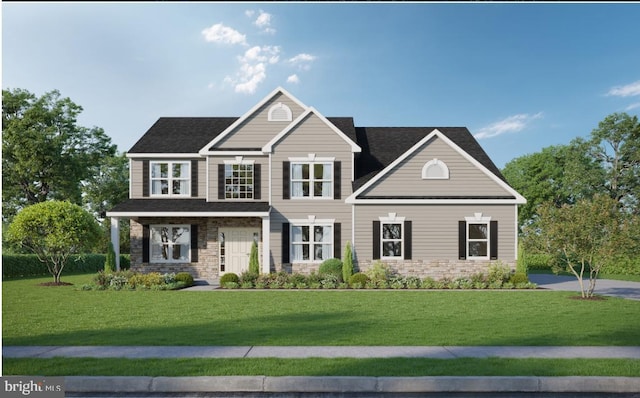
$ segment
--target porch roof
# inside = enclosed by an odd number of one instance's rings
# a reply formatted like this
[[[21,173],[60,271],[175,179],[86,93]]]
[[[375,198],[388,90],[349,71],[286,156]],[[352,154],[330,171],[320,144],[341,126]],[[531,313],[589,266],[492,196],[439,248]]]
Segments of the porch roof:
[[[189,198],[177,199],[153,199],[145,198],[143,199],[129,199],[115,206],[111,211],[107,212],[107,216],[112,217],[155,217],[159,216],[196,217],[265,217],[269,216],[270,206],[268,202],[235,202],[231,201],[217,202],[208,202],[204,199],[193,199]]]

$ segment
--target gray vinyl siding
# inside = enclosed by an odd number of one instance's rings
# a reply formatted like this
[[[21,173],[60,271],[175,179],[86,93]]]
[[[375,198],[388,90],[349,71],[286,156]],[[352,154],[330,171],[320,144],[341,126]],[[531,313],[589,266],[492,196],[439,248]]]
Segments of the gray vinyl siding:
[[[143,198],[143,184],[149,184],[149,181],[143,181],[143,164],[145,160],[141,159],[131,159],[131,193],[130,195],[132,199],[136,199]],[[205,198],[206,192],[206,164],[205,159],[198,159],[198,165],[197,170],[191,170],[192,173],[196,172],[198,177],[198,193],[197,198]],[[191,161],[191,159],[169,159],[150,158],[145,161]]]
[[[224,164],[224,160],[231,161],[235,161],[235,156],[212,156],[208,158],[208,175],[209,183],[208,185],[207,200],[211,202],[215,202],[219,201],[218,196],[219,183],[218,178],[218,164]],[[260,201],[264,202],[268,201],[269,189],[269,170],[268,157],[260,156],[242,156],[243,160],[254,160],[256,164],[260,164],[261,170],[260,182],[261,196]],[[236,200],[240,201],[240,199],[224,199],[227,200]]]
[[[216,148],[221,149],[246,148],[261,148],[287,126],[292,122],[282,122],[268,121],[268,113],[271,106],[280,102],[288,106],[292,112],[292,121],[301,115],[305,110],[286,96],[278,94],[261,107],[236,128],[232,133],[216,144]]]
[[[362,197],[373,196],[438,196],[493,195],[504,196],[510,194],[482,171],[441,139],[436,137],[405,159],[367,191]],[[424,165],[434,159],[442,160],[447,166],[450,174],[449,179],[422,179],[422,170]]]
[[[346,243],[351,240],[352,221],[351,206],[344,203],[345,199],[351,194],[352,154],[350,145],[325,124],[320,118],[311,114],[273,147],[272,162],[272,173],[273,177],[272,194],[271,229],[271,256],[275,265],[282,263],[282,223],[287,223],[295,219],[307,219],[311,214],[318,219],[335,219],[335,223],[341,223],[341,254]],[[307,157],[312,152],[317,158],[332,157],[341,162],[341,199],[283,199],[283,162],[288,161],[290,157],[301,158]]]
[[[355,217],[356,221],[354,247],[358,260],[370,261],[373,255],[372,228],[372,221],[378,221],[380,217],[387,217],[389,213],[396,213],[396,217],[404,217],[408,221],[412,221],[412,258],[418,260],[458,260],[458,221],[464,221],[466,217],[473,217],[475,213],[482,213],[483,217],[491,217],[491,221],[498,221],[498,258],[507,261],[514,261],[516,253],[516,220],[515,205],[477,205],[355,205]]]

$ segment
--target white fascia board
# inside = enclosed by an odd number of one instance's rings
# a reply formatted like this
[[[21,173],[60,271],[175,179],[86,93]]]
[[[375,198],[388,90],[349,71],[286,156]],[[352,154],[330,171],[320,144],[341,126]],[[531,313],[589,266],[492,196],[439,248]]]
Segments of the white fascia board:
[[[203,158],[199,153],[127,153],[126,156],[131,159],[141,158],[158,159],[186,159]]]
[[[263,156],[267,155],[267,154],[261,151],[211,151],[206,154],[213,157],[218,156]]]
[[[128,218],[135,217],[269,217],[270,215],[268,211],[266,212],[107,212],[107,217],[124,217]]]
[[[348,197],[344,203],[360,205],[375,204],[402,205],[408,204],[411,205],[442,205],[453,204],[457,205],[472,204],[523,204],[527,201],[522,201],[517,198],[513,199],[359,199]]]
[[[283,138],[294,128],[298,126],[309,114],[313,113],[335,133],[347,143],[351,146],[352,152],[361,152],[361,148],[340,130],[313,107],[310,107],[304,112],[277,135],[262,148],[263,152],[271,153],[274,145],[275,145]]]
[[[266,96],[252,108],[239,118],[231,125],[202,148],[199,152],[202,155],[215,154],[217,151],[208,151],[207,149],[224,139],[235,130],[235,129],[269,101],[277,94],[280,93],[290,98],[291,100],[302,108],[306,110],[307,106],[300,101],[283,88],[282,87],[278,87]]]
[[[379,173],[352,194],[346,199],[346,203],[355,203],[356,197],[373,185],[393,169],[400,163],[434,137],[440,138],[448,145],[471,163],[486,175],[509,193],[516,198],[509,200],[500,199],[502,200],[494,199],[502,203],[508,203],[508,201],[514,201],[514,203],[522,204],[526,203],[526,199],[501,179],[493,173],[442,133],[437,129],[434,130]],[[366,203],[372,203],[368,199]],[[449,199],[446,203],[451,203]],[[393,202],[398,204],[398,201]],[[437,200],[435,199],[429,201]]]

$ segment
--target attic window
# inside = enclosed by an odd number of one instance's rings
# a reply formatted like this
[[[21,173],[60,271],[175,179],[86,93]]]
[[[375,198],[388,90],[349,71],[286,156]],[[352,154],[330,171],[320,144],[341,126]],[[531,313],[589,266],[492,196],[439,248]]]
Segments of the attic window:
[[[436,158],[433,159],[425,164],[422,170],[422,179],[449,179],[449,170],[446,164],[442,161]]]
[[[277,103],[270,108],[268,114],[268,121],[292,121],[292,113],[290,108],[286,105],[282,103]]]

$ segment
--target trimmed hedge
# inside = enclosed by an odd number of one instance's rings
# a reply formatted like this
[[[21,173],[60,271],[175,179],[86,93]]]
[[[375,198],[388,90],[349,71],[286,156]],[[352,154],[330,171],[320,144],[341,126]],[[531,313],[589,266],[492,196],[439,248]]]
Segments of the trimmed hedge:
[[[2,254],[2,276],[3,280],[12,278],[50,275],[45,264],[41,263],[35,254]],[[63,270],[62,275],[76,273],[94,273],[104,269],[106,254],[86,254],[84,255],[72,255],[67,262]],[[130,258],[128,254],[120,254],[120,263],[121,269],[129,269],[130,265]]]

